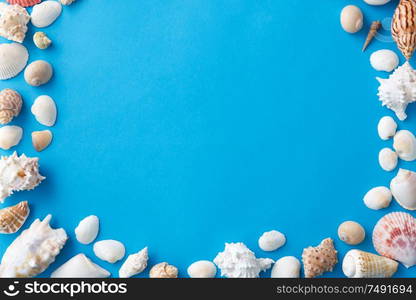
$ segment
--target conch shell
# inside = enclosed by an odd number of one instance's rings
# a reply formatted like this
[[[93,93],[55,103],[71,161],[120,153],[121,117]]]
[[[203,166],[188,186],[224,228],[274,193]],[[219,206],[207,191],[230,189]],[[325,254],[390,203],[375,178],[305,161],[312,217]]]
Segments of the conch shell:
[[[119,271],[119,277],[122,278],[128,278],[138,274],[145,270],[147,266],[148,258],[148,249],[146,246],[145,248],[134,254],[129,255],[128,257],[121,267]]]
[[[315,247],[308,247],[303,250],[302,259],[304,266],[305,278],[311,278],[316,277],[321,275],[325,272],[332,271],[337,262],[337,252],[334,247],[333,240],[330,238],[325,238],[319,245]]]
[[[416,210],[416,173],[409,170],[399,169],[397,175],[391,180],[390,187],[392,194],[399,204],[406,209],[411,210]]]
[[[18,5],[8,5],[4,3],[0,3],[0,36],[1,36],[7,39],[21,43],[24,41],[28,29],[27,25],[30,19],[30,17],[26,10],[22,7]]]
[[[370,253],[355,249],[348,251],[343,260],[342,268],[345,275],[350,278],[388,278],[392,277],[397,270],[398,266],[397,262],[391,259],[385,257]]]
[[[10,234],[18,231],[22,226],[26,220],[30,212],[29,206],[27,201],[22,201],[16,205],[4,208],[0,210],[0,233]]]
[[[413,0],[401,0],[395,11],[392,22],[391,28],[392,36],[396,43],[399,49],[407,60],[410,60],[414,52],[416,45],[416,2]]]
[[[0,278],[9,278],[13,277],[24,278],[33,277],[41,273],[53,262],[67,241],[67,235],[64,229],[52,229],[49,224],[52,215],[48,215],[43,221],[36,219],[28,229],[23,231],[12,243],[7,249],[2,259],[0,267]]]
[[[0,124],[4,125],[5,124],[9,123],[13,118],[14,117],[18,116],[21,110],[22,104],[22,99],[20,95],[20,94],[13,90],[8,88],[3,90],[0,93]]]
[[[11,195],[14,191],[33,190],[45,177],[39,174],[39,169],[38,158],[29,158],[24,155],[18,156],[15,151],[11,156],[3,156],[0,160],[0,203],[3,203],[5,198]]]

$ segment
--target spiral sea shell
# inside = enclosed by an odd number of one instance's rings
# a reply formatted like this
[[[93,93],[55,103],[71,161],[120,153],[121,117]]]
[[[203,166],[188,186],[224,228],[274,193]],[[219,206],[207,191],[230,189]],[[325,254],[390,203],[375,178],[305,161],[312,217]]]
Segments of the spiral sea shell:
[[[29,64],[26,68],[24,72],[24,76],[25,80],[29,85],[34,86],[38,86],[42,85],[46,83],[51,79],[53,72],[52,66],[47,62],[43,60],[38,60]]]
[[[13,118],[14,117],[18,116],[21,110],[22,104],[22,99],[19,93],[11,89],[5,89],[0,92],[0,124],[4,125],[5,124],[9,123]]]
[[[413,0],[401,0],[395,11],[392,22],[391,30],[393,39],[395,40],[399,49],[407,60],[410,60],[414,52],[416,45],[416,2]]]
[[[22,201],[16,205],[4,208],[0,210],[0,233],[10,234],[18,231],[26,220],[29,214],[30,210],[27,201]]]

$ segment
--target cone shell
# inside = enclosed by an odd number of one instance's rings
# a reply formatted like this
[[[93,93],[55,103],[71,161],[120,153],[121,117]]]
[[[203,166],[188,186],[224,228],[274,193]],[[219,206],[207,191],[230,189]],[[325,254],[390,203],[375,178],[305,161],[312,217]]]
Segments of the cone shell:
[[[386,215],[378,221],[373,232],[373,246],[380,255],[399,261],[408,268],[416,264],[416,221],[410,214],[402,212],[394,212]]]
[[[342,268],[345,275],[350,278],[388,278],[392,277],[397,270],[398,266],[397,262],[391,259],[385,257],[370,253],[355,249],[348,251],[343,260]]]
[[[26,220],[30,212],[29,206],[27,201],[22,201],[16,205],[5,208],[0,210],[0,233],[9,234],[17,232],[22,226]]]
[[[0,92],[0,124],[4,125],[5,124],[9,123],[13,118],[14,117],[18,116],[21,110],[22,104],[22,99],[19,93],[11,89],[5,89]]]
[[[416,173],[409,170],[399,169],[397,175],[391,180],[390,187],[392,194],[398,203],[403,207],[409,210],[416,210]]]
[[[16,43],[4,43],[0,45],[0,80],[8,79],[16,76],[23,70],[27,63],[29,55],[27,49],[23,45]]]
[[[39,152],[43,150],[48,147],[52,140],[52,134],[50,130],[44,130],[42,131],[36,131],[32,132],[32,143],[35,150]]]
[[[308,247],[303,250],[302,259],[304,266],[305,278],[311,278],[319,276],[328,271],[332,271],[334,266],[338,262],[337,257],[337,252],[334,247],[333,240],[330,238],[325,238],[318,246],[314,247]]]
[[[41,0],[8,0],[6,1],[10,4],[17,4],[23,7],[29,7],[37,4],[41,2]]]
[[[395,11],[392,22],[391,30],[393,39],[394,39],[399,49],[407,60],[411,58],[415,49],[416,43],[416,2],[413,0],[401,0]]]

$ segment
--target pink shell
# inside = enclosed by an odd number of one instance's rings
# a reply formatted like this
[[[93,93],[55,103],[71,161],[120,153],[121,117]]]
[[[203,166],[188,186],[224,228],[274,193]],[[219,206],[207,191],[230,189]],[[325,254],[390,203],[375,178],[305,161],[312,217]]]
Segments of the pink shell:
[[[5,0],[10,4],[17,4],[23,7],[28,7],[32,6],[41,2],[41,0]]]
[[[410,214],[402,212],[394,212],[386,215],[378,221],[373,231],[373,244],[375,249],[380,255],[399,261],[408,268],[416,264],[416,219]]]

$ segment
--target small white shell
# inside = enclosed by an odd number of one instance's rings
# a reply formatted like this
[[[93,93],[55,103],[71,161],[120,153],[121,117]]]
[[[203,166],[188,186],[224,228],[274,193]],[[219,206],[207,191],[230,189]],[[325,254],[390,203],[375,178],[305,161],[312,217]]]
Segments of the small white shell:
[[[410,131],[406,130],[400,130],[395,134],[394,139],[393,147],[395,150],[400,159],[407,161],[412,161],[416,159],[416,139],[414,135]]]
[[[378,158],[381,168],[386,171],[391,171],[395,169],[397,165],[398,161],[398,155],[394,151],[389,148],[382,148],[384,149],[380,150]]]
[[[28,65],[25,70],[24,73],[24,78],[27,83],[32,86],[39,86],[45,84],[50,81],[51,77],[52,79],[53,71],[52,66],[47,62],[43,60],[36,60]]]
[[[66,262],[57,269],[51,274],[51,278],[106,278],[110,276],[110,273],[106,270],[94,263],[87,257],[83,254],[78,254]]]
[[[216,266],[210,261],[205,260],[201,260],[193,263],[188,267],[187,272],[190,278],[214,278],[217,272]]]
[[[403,207],[409,210],[416,210],[416,173],[412,171],[403,169],[399,169],[397,175],[391,181],[390,186],[391,192],[394,197],[399,204]]]
[[[37,97],[32,106],[31,109],[32,114],[33,114],[38,122],[43,125],[48,126],[52,126],[55,124],[57,112],[56,107],[54,100],[51,97],[44,95]]]
[[[7,125],[0,128],[0,148],[7,150],[16,145],[19,143],[22,137],[23,131],[21,127],[17,126],[11,126]]]
[[[16,43],[4,43],[0,45],[0,80],[8,79],[16,76],[23,70],[27,63],[29,56],[27,49],[23,45]]]
[[[363,1],[370,5],[383,5],[391,1],[392,0],[365,0]]]
[[[362,29],[363,23],[363,15],[361,10],[357,6],[351,5],[347,5],[349,6],[345,6],[341,12],[340,20],[342,28],[347,32],[350,33],[355,33]]]
[[[52,43],[52,42],[47,35],[43,32],[39,31],[40,32],[36,32],[33,37],[33,41],[37,48],[41,49],[43,50],[48,48]]]
[[[300,277],[300,273],[301,263],[296,257],[292,256],[285,256],[276,261],[271,271],[271,278],[298,278]]]
[[[103,241],[96,242],[93,247],[93,250],[96,256],[101,259],[110,263],[114,263],[119,260],[123,258],[125,254],[125,249],[124,245],[120,242],[115,240],[101,240]]]
[[[68,5],[72,4],[75,0],[60,0],[63,5]]]
[[[76,238],[80,243],[85,244],[89,244],[94,241],[98,234],[99,228],[99,221],[98,217],[94,215],[90,215],[82,220],[80,222],[76,228],[75,229]]]
[[[286,240],[286,239],[285,235],[278,231],[274,230],[271,231],[266,232],[265,231],[259,239],[258,242],[259,247],[264,251],[273,251],[281,247],[285,244]]]
[[[119,277],[122,278],[128,278],[138,274],[142,272],[146,269],[148,260],[149,259],[148,254],[148,248],[146,247],[134,254],[129,255],[128,257],[121,267],[119,271]]]
[[[399,64],[399,59],[398,55],[394,52],[390,50],[386,49],[381,49],[383,50],[374,51],[370,57],[370,63],[373,68],[378,71],[392,72],[395,68],[396,69]]]
[[[383,140],[387,140],[393,137],[396,133],[397,128],[397,124],[392,117],[388,116],[383,116],[379,121],[377,128],[379,137]]]
[[[62,10],[62,6],[60,2],[48,0],[34,6],[32,10],[31,17],[31,21],[34,26],[40,28],[46,27],[52,24],[60,15]]]
[[[392,193],[387,187],[381,186],[373,188],[367,192],[363,199],[364,202],[367,207],[374,210],[379,210],[387,207],[390,205],[392,198]]]

